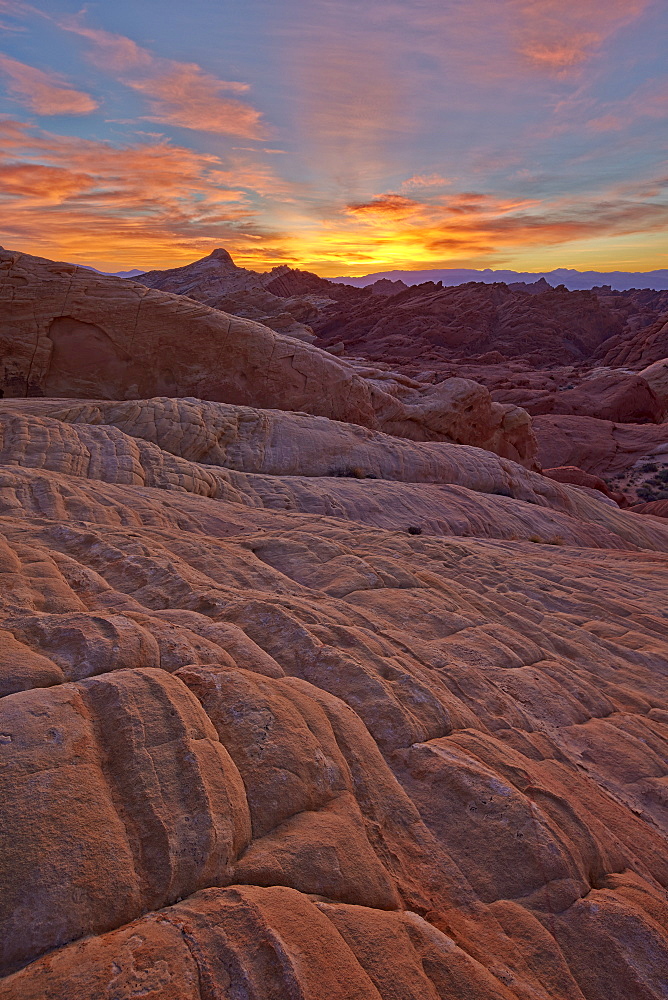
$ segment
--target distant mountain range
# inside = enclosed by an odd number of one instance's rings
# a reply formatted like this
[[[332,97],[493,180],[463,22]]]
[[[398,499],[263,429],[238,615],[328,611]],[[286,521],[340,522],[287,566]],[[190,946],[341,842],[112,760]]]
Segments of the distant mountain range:
[[[360,277],[342,276],[327,279],[332,282],[362,288],[383,279],[402,282],[407,286],[417,285],[429,281],[442,282],[444,286],[454,286],[471,282],[481,282],[487,284],[502,282],[509,284],[520,282],[531,284],[543,279],[554,288],[562,284],[570,290],[584,290],[599,286],[609,286],[614,290],[623,291],[635,288],[649,288],[659,291],[668,290],[668,269],[660,269],[644,272],[612,272],[582,271],[566,268],[560,268],[549,271],[533,272],[519,272],[511,270],[439,269],[412,271],[393,270],[371,273]],[[149,274],[138,269],[116,272],[104,272],[92,267],[87,267],[97,273],[128,278],[134,278],[142,274]],[[391,291],[388,286],[386,295]],[[179,269],[171,269],[176,273]]]
[[[580,271],[573,269],[561,268],[549,271],[533,272],[518,272],[510,270],[438,269],[414,271],[396,270],[377,272],[358,277],[343,276],[330,279],[331,281],[361,287],[365,287],[381,279],[398,280],[408,285],[415,285],[430,281],[442,281],[444,286],[453,286],[471,282],[482,282],[488,284],[499,282],[509,283],[522,282],[533,283],[543,278],[553,287],[563,284],[570,290],[584,290],[594,287],[608,285],[619,291],[635,288],[650,288],[659,291],[668,289],[668,268],[644,272],[614,272]]]
[[[81,265],[86,269],[105,276],[116,276],[124,278],[133,278],[144,273],[144,272],[139,269],[133,269],[125,271],[113,272],[104,272],[91,266]]]

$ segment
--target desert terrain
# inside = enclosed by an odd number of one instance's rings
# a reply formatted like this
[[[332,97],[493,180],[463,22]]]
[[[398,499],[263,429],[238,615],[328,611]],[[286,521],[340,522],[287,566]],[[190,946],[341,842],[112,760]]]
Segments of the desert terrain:
[[[668,980],[668,518],[668,292],[501,284],[356,288],[283,267],[264,273],[239,268],[223,249],[189,266],[124,279],[8,250],[0,250],[0,746],[2,793],[0,996],[5,1000],[554,1000],[663,1000]]]

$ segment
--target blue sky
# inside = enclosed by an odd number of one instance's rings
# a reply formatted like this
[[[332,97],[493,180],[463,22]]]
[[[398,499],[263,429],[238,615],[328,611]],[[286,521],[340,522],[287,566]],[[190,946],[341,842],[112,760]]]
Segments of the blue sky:
[[[7,247],[107,268],[172,266],[195,259],[222,244],[244,265],[261,268],[287,263],[331,275],[398,268],[487,267],[648,270],[666,266],[668,77],[665,68],[667,6],[651,0],[373,0],[341,0],[160,3],[154,0],[78,3],[62,0],[34,4],[0,0],[0,242]]]

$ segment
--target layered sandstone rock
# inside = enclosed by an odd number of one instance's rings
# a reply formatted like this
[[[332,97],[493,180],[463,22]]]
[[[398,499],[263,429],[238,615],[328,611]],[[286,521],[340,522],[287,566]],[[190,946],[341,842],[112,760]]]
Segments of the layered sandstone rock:
[[[668,358],[662,358],[640,371],[639,375],[648,383],[660,402],[664,417],[668,417]]]
[[[9,261],[4,337],[24,384],[46,391],[53,362],[71,398],[27,397],[25,390],[0,401],[0,996],[9,1000],[268,1000],[664,1000],[668,954],[668,682],[668,626],[662,598],[668,588],[668,525],[663,518],[621,510],[591,479],[542,476],[502,455],[442,438],[508,443],[529,418],[507,406],[502,436],[489,395],[469,379],[421,380],[362,362],[344,363],[277,335],[201,305],[127,283],[109,284],[26,258]],[[610,424],[608,461],[635,467],[653,447],[656,459],[639,466],[662,484],[660,425]],[[576,421],[581,421],[578,460],[596,462],[596,418],[548,415],[536,418],[543,448],[576,448]],[[107,399],[130,370],[152,385],[169,355],[183,395]],[[199,363],[217,380],[217,399],[202,400],[185,391]],[[69,316],[73,323],[96,323],[114,349],[126,345],[118,367],[97,349],[104,338],[59,324]]]
[[[340,444],[361,433],[367,458],[375,454],[383,480],[285,474],[295,460],[285,442],[294,432],[305,462],[314,461],[328,421],[296,415],[249,413],[241,408],[187,401],[110,402],[8,401],[1,405],[6,416],[0,500],[0,627],[3,631],[0,749],[7,836],[0,873],[4,918],[1,994],[13,1000],[66,997],[253,997],[503,1000],[660,1000],[668,951],[665,909],[666,645],[656,597],[668,583],[665,558],[653,551],[668,534],[659,519],[624,513],[604,499],[533,474],[485,452],[454,446],[393,441],[348,425],[330,427]],[[442,488],[437,469],[457,468],[468,486],[449,487],[453,513],[477,494],[488,506],[466,538],[369,526],[350,507],[332,516],[275,503],[291,487],[299,499],[343,487],[361,503],[366,490],[382,490],[390,511],[401,491]],[[562,516],[577,538],[490,539],[488,522]],[[229,476],[239,500],[200,494],[194,469],[205,479]],[[476,475],[513,483],[526,499],[473,491]],[[273,483],[274,503],[258,503],[260,477]]]
[[[665,358],[668,354],[668,303],[664,301],[662,312],[648,328],[641,324],[641,329],[630,336],[618,336],[613,338],[604,350],[598,351],[603,363],[609,365],[631,365],[635,368],[641,369]]]
[[[666,413],[666,403],[642,373],[635,375],[617,372],[611,372],[584,379],[576,386],[555,391],[544,388],[535,390],[518,387],[493,391],[492,398],[497,401],[522,406],[533,416],[548,414],[587,416],[619,423],[660,423]]]
[[[640,462],[645,462],[668,455],[668,424],[621,424],[592,417],[565,415],[561,416],[543,415],[534,418],[534,426],[539,444],[539,460],[545,468],[570,465],[575,466],[595,475],[612,475],[624,472]]]
[[[635,505],[631,508],[634,512],[645,514],[649,514],[654,516],[668,518],[668,500],[657,500]]]
[[[298,296],[282,297],[269,290],[267,286],[277,279],[288,268],[282,267],[276,268],[271,272],[260,274],[236,265],[227,251],[219,247],[206,257],[183,267],[143,273],[137,280],[148,287],[184,295],[220,310],[259,322],[282,334],[309,342],[316,338],[307,322],[318,314],[319,309],[328,305],[333,301],[323,296]]]
[[[309,345],[277,334],[261,324],[231,316],[182,296],[167,294],[120,278],[104,277],[80,268],[2,251],[0,295],[4,321],[0,336],[4,396],[57,396],[119,399],[159,395],[190,396],[238,404],[308,412],[364,425],[416,440],[450,440],[485,447],[532,467],[535,462],[535,445],[529,416],[515,407],[492,402],[487,391],[473,384],[445,383],[435,392],[424,394],[419,387],[393,394],[358,375],[347,363]]]
[[[589,489],[594,489],[608,497],[622,507],[628,506],[628,502],[622,493],[611,491],[606,481],[575,466],[563,466],[559,467],[543,469],[542,472],[544,476],[558,482],[567,483]]]
[[[470,283],[443,288],[440,283],[426,282],[380,300],[367,289],[367,298],[341,284],[341,302],[320,312],[312,324],[324,345],[343,340],[351,352],[374,360],[390,360],[393,365],[415,363],[443,366],[453,359],[465,364],[477,356],[481,362],[496,356],[506,361],[529,361],[535,368],[596,361],[606,366],[640,368],[666,356],[668,292],[649,289],[615,292],[607,286],[585,291],[570,291],[563,286],[552,288],[546,283],[532,285]]]
[[[415,443],[320,418],[189,400],[154,399],[145,401],[68,403],[62,400],[17,400],[0,402],[0,461],[14,467],[6,495],[11,510],[10,489],[16,506],[33,509],[40,489],[43,503],[54,507],[66,501],[60,476],[97,480],[110,484],[184,492],[260,509],[277,509],[342,518],[388,528],[515,539],[520,538],[617,548],[635,546],[664,550],[667,537],[641,521],[620,516],[615,506],[567,488],[483,450],[434,442]],[[28,475],[28,469],[56,475]],[[132,506],[142,506],[132,490]]]

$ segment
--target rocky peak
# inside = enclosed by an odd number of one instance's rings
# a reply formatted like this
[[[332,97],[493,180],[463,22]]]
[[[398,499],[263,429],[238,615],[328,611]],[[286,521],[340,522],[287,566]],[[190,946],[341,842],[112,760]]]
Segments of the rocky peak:
[[[223,248],[216,248],[204,260],[216,260],[224,262],[226,264],[236,267],[236,266],[229,252]]]

